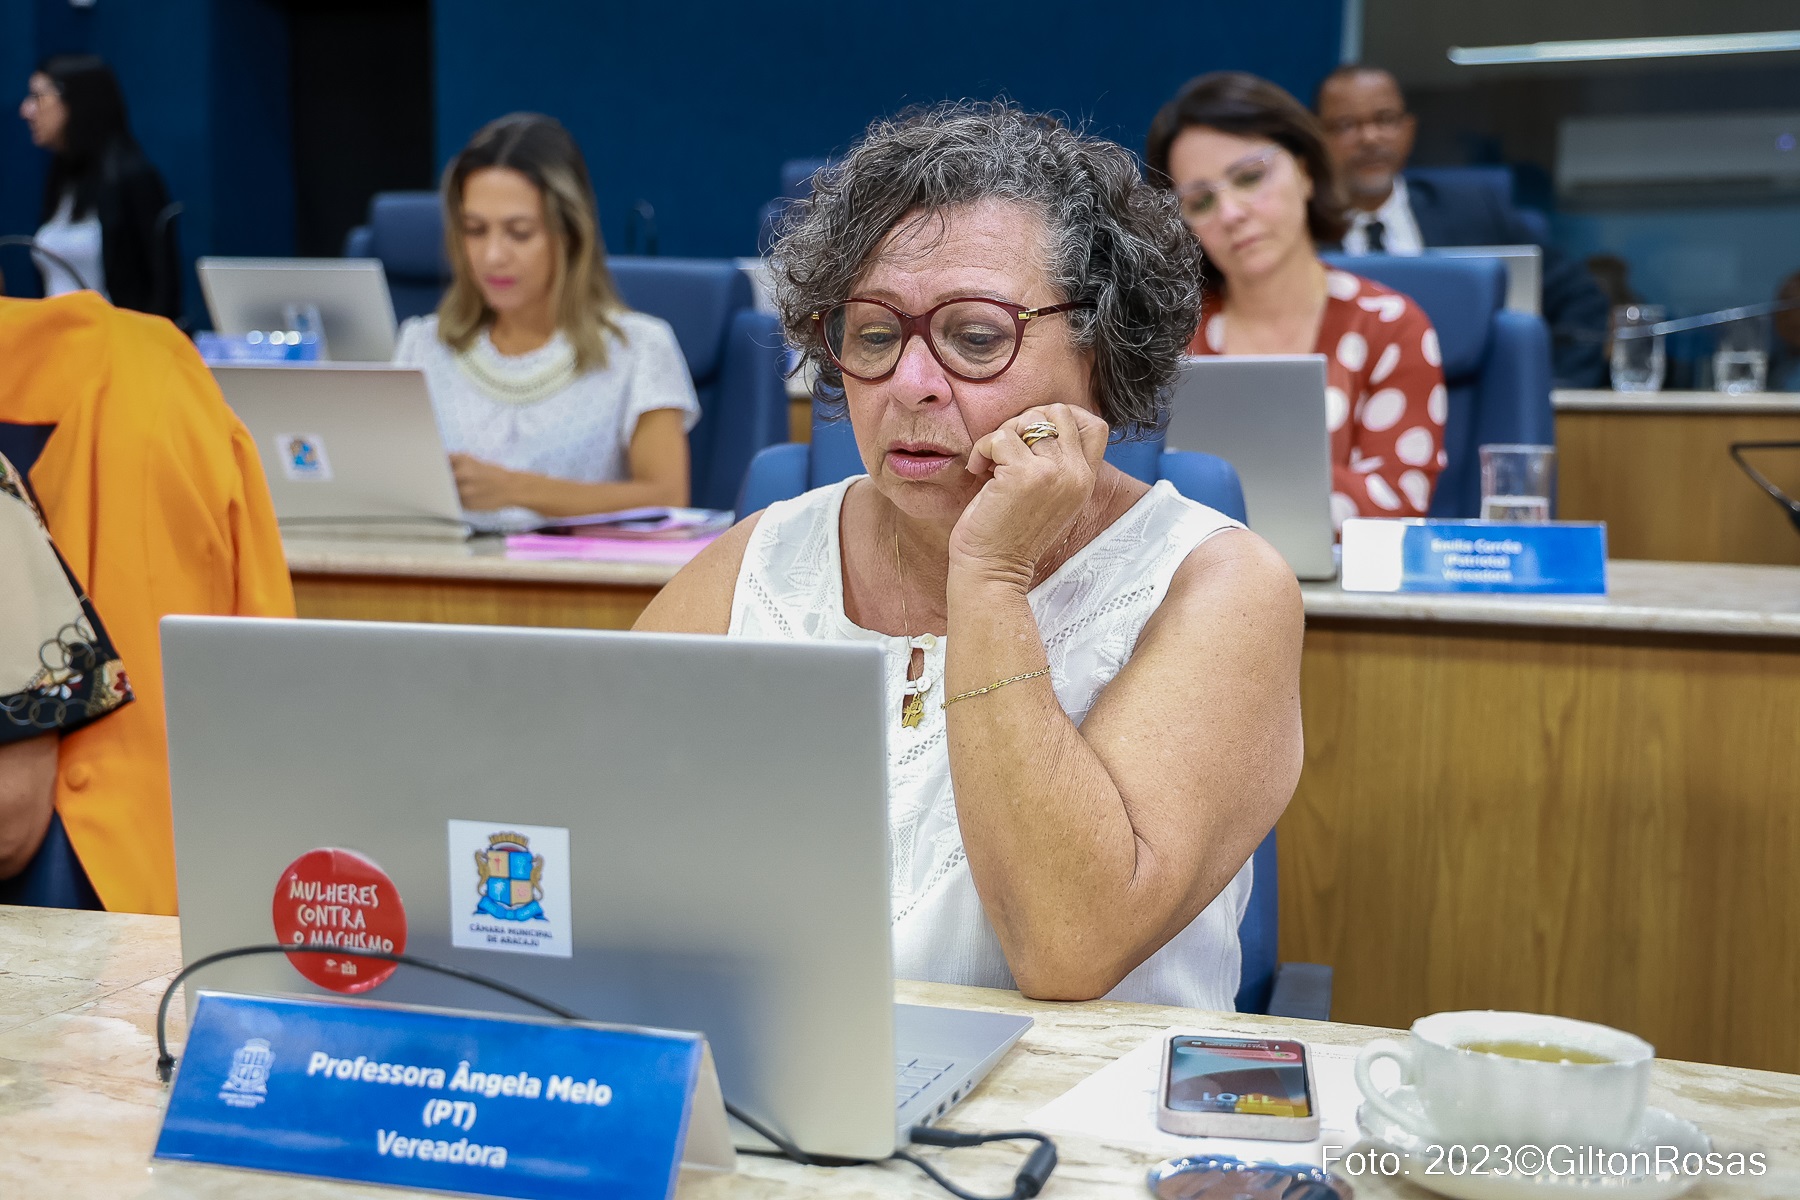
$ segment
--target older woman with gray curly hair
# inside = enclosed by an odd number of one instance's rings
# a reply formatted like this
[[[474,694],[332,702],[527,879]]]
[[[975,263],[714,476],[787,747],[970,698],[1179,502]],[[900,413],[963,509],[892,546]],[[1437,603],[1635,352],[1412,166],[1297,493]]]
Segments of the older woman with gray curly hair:
[[[874,641],[887,652],[894,948],[900,976],[1018,989],[1039,999],[1119,998],[1229,1010],[1240,978],[1237,930],[1250,887],[1249,856],[1291,798],[1302,759],[1298,683],[1302,612],[1293,574],[1265,543],[1219,512],[1130,478],[1103,461],[1110,431],[1152,429],[1200,306],[1199,255],[1170,195],[1147,186],[1125,150],[1009,106],[953,104],[876,124],[793,215],[773,258],[787,334],[816,364],[826,396],[840,392],[867,474],[775,505],[742,521],[683,570],[646,611],[639,628],[767,638]]]

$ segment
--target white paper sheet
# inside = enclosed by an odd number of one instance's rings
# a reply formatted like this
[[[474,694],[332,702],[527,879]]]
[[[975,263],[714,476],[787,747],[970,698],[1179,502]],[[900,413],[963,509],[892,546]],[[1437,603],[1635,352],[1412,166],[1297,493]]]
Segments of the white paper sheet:
[[[1179,1136],[1157,1128],[1157,1093],[1163,1046],[1169,1037],[1179,1035],[1243,1037],[1243,1030],[1214,1030],[1175,1027],[1154,1036],[1032,1114],[1026,1125],[1048,1132],[1062,1132],[1145,1149],[1171,1156],[1202,1153],[1230,1154],[1245,1160],[1322,1165],[1324,1146],[1347,1148],[1358,1142],[1355,1114],[1362,1097],[1353,1075],[1358,1048],[1306,1043],[1312,1070],[1322,1135],[1311,1143]]]

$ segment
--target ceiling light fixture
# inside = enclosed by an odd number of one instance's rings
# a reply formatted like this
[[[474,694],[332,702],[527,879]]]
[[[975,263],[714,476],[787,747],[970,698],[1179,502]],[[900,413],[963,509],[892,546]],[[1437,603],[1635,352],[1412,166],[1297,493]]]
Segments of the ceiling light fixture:
[[[1447,53],[1451,62],[1460,65],[1487,65],[1595,61],[1793,51],[1800,51],[1800,30],[1752,33],[1559,41],[1487,47],[1450,47]]]

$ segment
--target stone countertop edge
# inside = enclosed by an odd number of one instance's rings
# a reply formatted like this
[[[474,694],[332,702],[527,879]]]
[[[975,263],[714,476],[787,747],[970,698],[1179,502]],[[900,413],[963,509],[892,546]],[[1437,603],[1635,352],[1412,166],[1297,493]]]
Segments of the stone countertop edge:
[[[1307,617],[1636,631],[1683,634],[1800,638],[1800,567],[1618,561],[1609,562],[1608,596],[1344,592],[1336,583],[1304,584],[1302,589]]]
[[[583,559],[513,559],[496,552],[433,553],[385,548],[378,550],[289,543],[285,551],[291,575],[325,576],[400,577],[454,581],[483,581],[507,583],[544,583],[568,585],[602,585],[659,588],[670,581],[685,563],[646,561],[614,561]]]
[[[1553,392],[1553,406],[1557,412],[1621,412],[1695,414],[1732,414],[1800,415],[1800,393],[1761,393],[1731,394],[1691,391],[1644,393],[1620,393],[1607,390],[1584,390],[1560,389]]]

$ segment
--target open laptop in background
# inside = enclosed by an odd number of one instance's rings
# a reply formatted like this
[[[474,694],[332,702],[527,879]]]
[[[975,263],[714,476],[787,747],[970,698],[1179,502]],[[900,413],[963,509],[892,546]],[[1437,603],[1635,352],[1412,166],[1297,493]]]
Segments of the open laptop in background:
[[[1184,360],[1171,400],[1171,416],[1165,443],[1168,448],[1209,453],[1230,461],[1240,477],[1250,526],[1281,553],[1301,580],[1323,580],[1335,577],[1334,534],[1330,509],[1331,473],[1324,356],[1315,355],[1194,357]]]
[[[703,1031],[711,1041],[725,1097],[814,1153],[880,1159],[967,1094],[1031,1023],[1019,1017],[893,1004],[884,694],[879,646],[564,630],[169,617],[162,629],[183,960],[275,938],[270,903],[289,865],[313,848],[345,848],[374,860],[395,883],[405,909],[405,951],[498,978],[596,1020]],[[528,1011],[484,989],[401,967],[367,999],[497,1011]],[[260,993],[319,994],[284,958],[272,956],[220,964],[196,985]],[[541,903],[542,917],[509,910]],[[510,867],[492,868],[495,845]]]
[[[282,533],[286,536],[445,540],[461,541],[470,535],[422,371],[413,368],[324,363],[271,365],[218,365],[211,368],[225,398],[255,440]]]
[[[377,259],[311,259],[235,258],[208,256],[197,259],[197,273],[212,322],[220,333],[231,335],[294,328],[291,309],[316,306],[322,323],[323,358],[340,362],[387,363],[394,358],[397,324],[384,269]]]

